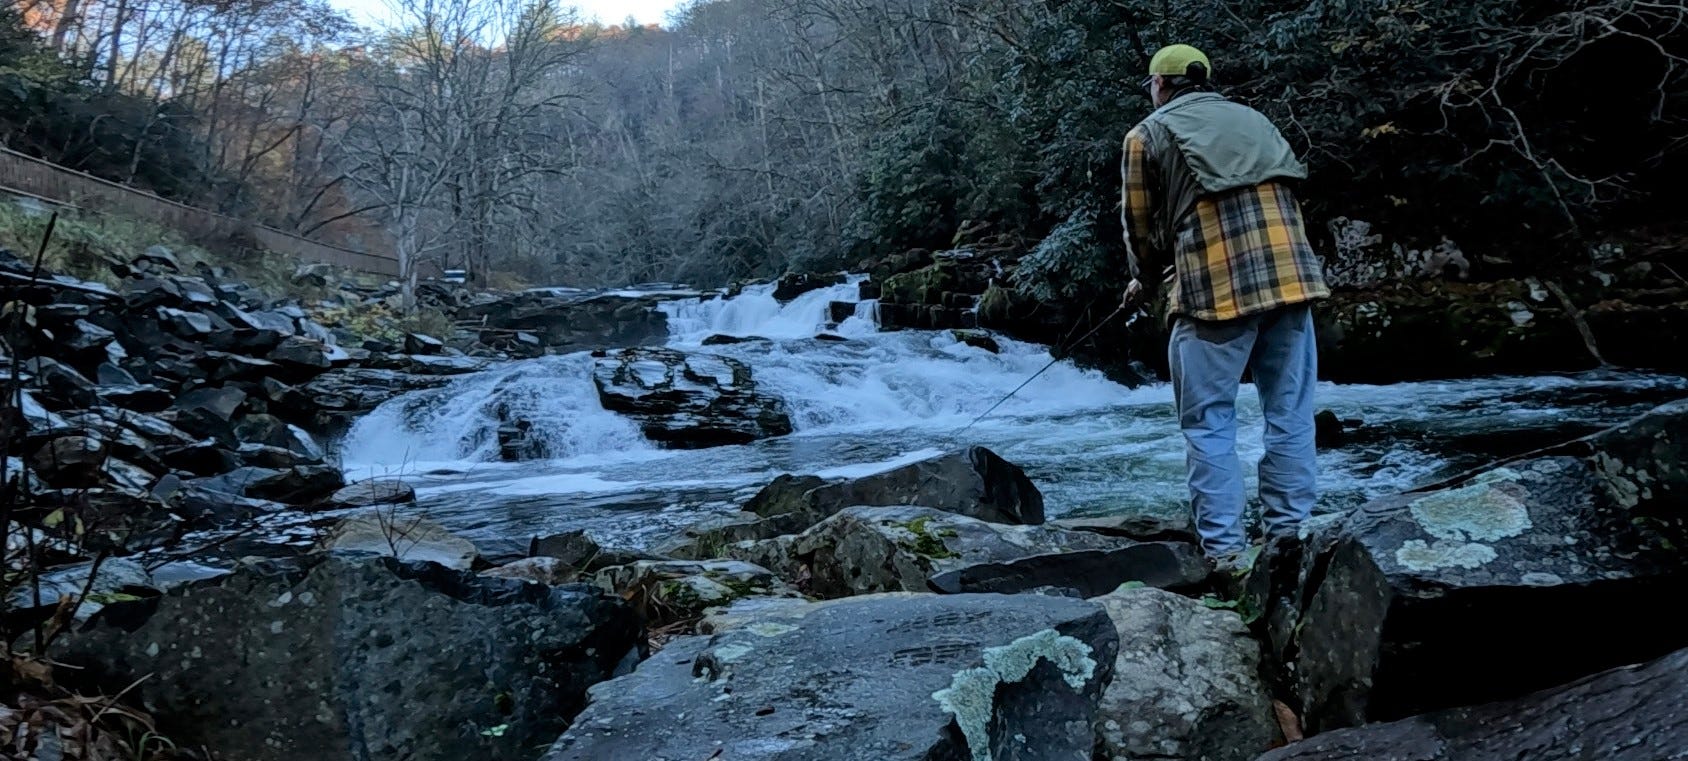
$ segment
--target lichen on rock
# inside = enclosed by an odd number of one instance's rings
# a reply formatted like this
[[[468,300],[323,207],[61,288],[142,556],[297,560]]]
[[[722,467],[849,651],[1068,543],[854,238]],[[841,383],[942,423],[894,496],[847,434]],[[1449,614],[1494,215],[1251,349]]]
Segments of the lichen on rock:
[[[1413,501],[1409,508],[1414,519],[1424,531],[1439,539],[1458,542],[1490,542],[1519,535],[1530,529],[1532,524],[1527,507],[1511,485],[1522,477],[1515,471],[1504,467],[1484,474],[1467,485],[1428,495]]]
[[[1047,660],[1061,672],[1064,681],[1075,690],[1081,690],[1094,676],[1097,663],[1092,656],[1092,648],[1083,642],[1050,629],[1045,629],[1005,645],[984,649],[984,666],[964,670],[955,674],[949,687],[931,694],[944,710],[953,715],[967,742],[973,761],[992,761],[988,732],[993,710],[996,686],[1023,680],[1040,660]]]

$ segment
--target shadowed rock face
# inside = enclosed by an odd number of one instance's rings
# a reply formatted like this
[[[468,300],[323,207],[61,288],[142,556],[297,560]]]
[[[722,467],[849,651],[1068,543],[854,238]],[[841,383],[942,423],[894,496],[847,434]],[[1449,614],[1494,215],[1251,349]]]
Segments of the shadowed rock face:
[[[108,606],[86,629],[67,637],[59,658],[87,669],[78,676],[97,684],[137,684],[130,695],[149,708],[169,735],[185,745],[203,743],[234,761],[425,759],[532,759],[534,746],[551,742],[582,706],[587,686],[608,677],[642,639],[642,627],[626,604],[584,586],[552,588],[382,558],[317,556],[258,566],[170,592],[156,601]]]
[[[1622,668],[1513,701],[1443,711],[1395,722],[1327,733],[1262,756],[1258,761],[1512,761],[1526,758],[1532,761],[1655,761],[1684,758],[1688,748],[1688,711],[1683,711],[1682,696],[1688,693],[1688,649],[1642,666]]]
[[[669,349],[645,348],[625,350],[596,362],[592,376],[604,409],[632,416],[648,439],[666,447],[684,449],[736,444],[792,433],[792,423],[782,400],[759,393],[746,365],[732,358],[701,354],[687,354]]]
[[[829,603],[754,601],[737,605],[714,623],[714,635],[678,639],[632,674],[594,688],[591,704],[543,761],[596,761],[608,759],[707,759],[712,753],[736,761],[1090,761],[1093,749],[1096,702],[1111,673],[1119,640],[1102,609],[1076,599],[1027,595],[888,595]]]
[[[1688,645],[1688,633],[1656,623],[1658,600],[1680,599],[1688,590],[1688,572],[1679,549],[1688,546],[1684,507],[1688,502],[1688,403],[1673,403],[1610,431],[1549,451],[1527,456],[1445,487],[1380,500],[1346,516],[1306,528],[1303,541],[1280,541],[1267,550],[1250,586],[1265,612],[1270,660],[1285,691],[1298,699],[1309,730],[1320,731],[1517,696]]]

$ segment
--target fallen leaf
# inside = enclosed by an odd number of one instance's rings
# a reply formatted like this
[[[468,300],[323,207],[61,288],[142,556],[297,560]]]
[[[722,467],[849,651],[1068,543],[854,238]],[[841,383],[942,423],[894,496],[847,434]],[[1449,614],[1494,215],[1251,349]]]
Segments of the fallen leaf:
[[[1293,710],[1280,700],[1273,700],[1274,713],[1281,730],[1286,740],[1293,742],[1301,741],[1304,737],[1299,719]]]

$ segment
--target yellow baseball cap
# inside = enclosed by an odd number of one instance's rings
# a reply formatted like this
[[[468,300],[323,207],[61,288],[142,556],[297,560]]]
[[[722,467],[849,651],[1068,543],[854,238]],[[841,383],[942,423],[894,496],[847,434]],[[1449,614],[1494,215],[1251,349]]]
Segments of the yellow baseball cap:
[[[1162,48],[1152,56],[1149,67],[1149,75],[1176,76],[1185,76],[1191,63],[1200,63],[1211,76],[1212,66],[1208,58],[1203,52],[1192,46],[1184,44],[1174,44]]]

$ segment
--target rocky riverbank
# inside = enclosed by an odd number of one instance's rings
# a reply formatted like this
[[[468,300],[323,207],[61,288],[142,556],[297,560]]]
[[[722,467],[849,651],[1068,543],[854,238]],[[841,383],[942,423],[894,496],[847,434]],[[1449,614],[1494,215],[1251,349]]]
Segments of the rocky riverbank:
[[[1674,720],[1673,669],[1688,641],[1648,618],[1688,583],[1683,402],[1667,404],[1627,424],[1314,523],[1300,537],[1266,546],[1247,578],[1211,574],[1185,520],[1050,517],[1069,514],[1023,469],[987,448],[967,447],[870,471],[792,472],[653,542],[628,547],[583,531],[475,543],[419,516],[410,487],[394,480],[346,484],[330,450],[343,420],[410,388],[425,388],[492,360],[571,350],[586,396],[655,448],[719,447],[788,436],[798,413],[740,359],[705,348],[642,345],[671,315],[651,292],[451,295],[459,322],[455,333],[381,340],[323,326],[313,304],[274,299],[207,272],[187,276],[156,250],[125,264],[120,289],[37,274],[4,259],[8,359],[20,403],[11,425],[8,563],[27,557],[41,583],[12,588],[6,634],[26,653],[40,630],[52,662],[21,660],[6,684],[22,697],[0,709],[0,727],[36,726],[31,753],[48,758],[77,730],[30,708],[41,694],[111,694],[181,751],[151,758],[543,759],[1205,759],[1474,758],[1510,737],[1537,749],[1531,759],[1582,759],[1564,748],[1600,748],[1600,758],[1651,761],[1688,751],[1688,727]],[[179,574],[171,562],[196,557],[184,536],[334,509],[310,550],[268,560],[225,555],[226,567]],[[499,451],[508,459],[546,458],[545,441],[515,406],[500,411]],[[836,298],[841,278],[790,278],[761,299]],[[941,283],[898,279],[888,300],[927,299]],[[940,257],[863,283],[868,290],[930,267],[951,266]],[[940,288],[937,307],[984,315]],[[826,311],[839,324],[858,312],[843,301]],[[990,352],[982,333],[957,351]]]

